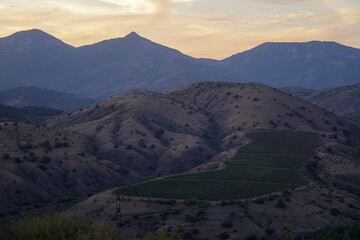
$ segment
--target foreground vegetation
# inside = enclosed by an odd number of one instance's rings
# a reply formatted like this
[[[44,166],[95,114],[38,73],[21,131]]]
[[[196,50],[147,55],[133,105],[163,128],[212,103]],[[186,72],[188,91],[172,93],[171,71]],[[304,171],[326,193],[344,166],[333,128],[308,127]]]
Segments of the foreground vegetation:
[[[130,196],[134,196],[177,199],[222,200],[227,200],[247,198],[262,195],[295,187],[308,183],[304,177],[302,169],[307,162],[314,156],[315,150],[321,143],[321,139],[317,134],[308,132],[283,132],[254,132],[246,135],[252,142],[240,148],[236,156],[227,162],[227,167],[221,170],[193,173],[179,174],[130,186],[119,188],[115,193]]]
[[[148,232],[143,236],[127,236],[114,226],[104,222],[100,224],[92,224],[88,217],[73,218],[63,213],[59,213],[54,215],[47,215],[40,217],[27,217],[9,222],[0,225],[0,240],[50,240],[141,240],[169,240],[192,239],[184,236],[184,238],[168,235],[162,231],[155,234]],[[360,222],[352,223],[329,227],[323,229],[312,233],[300,233],[302,234],[293,233],[291,229],[285,225],[280,230],[278,235],[272,238],[278,240],[340,240],[353,240],[360,239]],[[220,239],[229,239],[225,232],[216,237]],[[259,239],[256,234],[251,234],[245,239]],[[266,232],[273,234],[275,230],[269,228]],[[226,228],[226,220],[222,225]]]
[[[91,224],[90,219],[86,217],[76,218],[72,218],[65,214],[56,214],[52,216],[34,217],[26,217],[22,219],[1,225],[0,230],[0,240],[54,240],[139,240],[138,236],[127,236],[123,234],[115,227],[104,222],[101,224]],[[159,232],[156,236],[148,232],[143,239],[148,240],[172,240],[179,239],[174,237],[165,235],[163,232]]]

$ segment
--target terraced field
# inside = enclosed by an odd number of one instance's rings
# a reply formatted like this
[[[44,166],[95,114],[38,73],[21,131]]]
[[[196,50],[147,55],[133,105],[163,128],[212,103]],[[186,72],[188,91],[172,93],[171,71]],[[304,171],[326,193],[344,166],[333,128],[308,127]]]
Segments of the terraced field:
[[[116,190],[117,194],[132,196],[177,199],[221,200],[229,200],[246,198],[258,196],[299,186],[308,183],[303,174],[304,165],[315,155],[315,149],[321,145],[321,138],[318,134],[309,132],[281,131],[277,132],[253,132],[246,135],[252,142],[240,148],[237,154],[234,158],[227,161],[227,167],[220,170],[209,171],[197,173],[189,173],[174,175],[129,186],[122,187]]]

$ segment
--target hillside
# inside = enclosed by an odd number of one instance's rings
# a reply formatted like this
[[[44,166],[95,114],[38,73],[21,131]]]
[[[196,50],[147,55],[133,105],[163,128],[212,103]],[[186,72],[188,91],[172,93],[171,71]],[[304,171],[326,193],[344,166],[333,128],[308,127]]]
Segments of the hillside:
[[[260,236],[267,234],[266,229],[271,228],[276,232],[283,224],[288,224],[297,232],[311,231],[334,223],[349,222],[357,219],[360,215],[358,198],[360,190],[356,183],[360,180],[359,155],[360,127],[353,121],[334,114],[266,85],[255,83],[242,84],[232,83],[199,82],[162,93],[157,93],[144,90],[134,90],[112,97],[93,105],[50,120],[45,128],[24,124],[2,123],[0,133],[3,169],[2,173],[3,211],[15,214],[24,206],[30,209],[44,204],[65,201],[58,197],[70,192],[69,199],[82,199],[89,195],[104,189],[189,171],[191,176],[204,176],[201,172],[212,170],[224,172],[228,163],[245,164],[234,160],[240,153],[247,153],[255,132],[309,132],[311,140],[302,145],[300,137],[291,138],[296,144],[281,139],[270,149],[277,155],[288,155],[300,161],[298,166],[257,166],[260,172],[277,173],[268,175],[254,174],[248,186],[259,186],[259,176],[270,189],[263,192],[285,191],[250,199],[236,199],[231,202],[180,201],[133,198],[123,198],[123,230],[130,234],[147,230],[170,229],[169,232],[184,234],[194,228],[198,229],[199,236],[211,239],[225,231],[242,240],[254,232]],[[69,214],[76,215],[86,214],[95,222],[107,221],[114,225],[114,188],[91,197],[72,208]],[[281,178],[276,186],[266,177]],[[298,159],[300,150],[306,152],[306,159]],[[318,138],[321,144],[311,145],[311,141]],[[7,199],[14,199],[19,196],[17,205]],[[222,224],[224,220],[230,220],[231,225]],[[252,152],[258,156],[265,152]],[[291,151],[285,145],[294,146]],[[290,185],[286,178],[291,179]]]
[[[42,31],[34,29],[27,31],[19,32],[7,37],[0,38],[0,90],[4,90],[24,86],[32,86],[64,92],[70,92],[82,96],[104,99],[130,90],[139,88],[157,92],[162,92],[191,83],[203,81],[259,82],[275,87],[299,87],[315,89],[348,85],[358,83],[359,79],[360,50],[332,42],[320,42],[316,41],[301,43],[265,43],[247,51],[236,54],[220,61],[208,59],[197,59],[183,54],[176,50],[151,41],[133,32],[124,37],[107,40],[101,42],[75,48]]]
[[[129,168],[149,173],[153,176],[158,176],[178,172],[182,172],[213,159],[230,157],[238,145],[247,142],[242,137],[245,132],[255,129],[290,129],[337,133],[339,137],[345,134],[354,139],[359,138],[359,129],[352,122],[334,115],[313,105],[290,96],[276,89],[260,84],[251,83],[247,84],[202,82],[185,86],[165,93],[157,93],[141,90],[134,90],[111,98],[92,106],[52,120],[48,126],[60,128],[66,128],[79,133],[92,140],[98,147],[98,155]]]
[[[339,114],[355,118],[359,118],[360,110],[360,84],[356,84],[350,86],[333,88],[325,89],[314,91],[305,89],[293,88],[284,88],[280,90],[282,90],[304,100],[312,103],[329,111]]]
[[[174,166],[172,158],[180,148],[179,155],[185,151],[183,165],[197,158],[194,153],[186,154],[186,150],[198,146],[204,150],[213,149],[212,156],[205,164],[196,167],[184,174],[167,176],[140,184],[119,189],[115,193],[124,194],[122,201],[122,230],[128,234],[138,233],[141,237],[148,229],[155,231],[161,229],[171,234],[180,234],[183,238],[208,239],[218,239],[224,236],[230,239],[246,239],[250,236],[267,239],[275,239],[280,236],[285,236],[280,231],[283,225],[289,226],[295,234],[314,231],[332,225],[356,221],[360,218],[359,203],[360,189],[357,184],[360,178],[359,157],[359,126],[350,121],[270,87],[255,83],[245,84],[201,82],[172,90],[162,94],[153,93],[145,91],[133,91],[109,99],[92,108],[63,117],[56,121],[60,125],[89,135],[89,111],[95,113],[99,108],[104,114],[91,117],[93,124],[110,123],[115,115],[124,117],[119,127],[119,132],[127,136],[120,139],[123,144],[119,144],[119,149],[124,148],[135,138],[144,140],[138,142],[147,146],[154,144],[157,149],[161,142],[154,136],[162,126],[165,132],[161,135],[164,139],[169,139],[171,154],[165,155],[169,160],[169,165]],[[114,190],[109,190],[90,198],[71,209],[72,216],[90,215],[96,222],[107,221],[114,223],[108,216],[114,212]],[[260,137],[271,143],[265,148],[253,148],[257,135],[263,132],[278,133],[294,132],[295,136],[285,141],[273,142],[272,136]],[[285,162],[286,166],[273,165],[264,167],[264,159],[278,161],[284,156],[293,158]],[[308,152],[309,160],[297,163],[306,170],[300,170],[294,166],[302,151]],[[274,181],[283,181],[289,184],[300,180],[301,187],[289,186],[277,185],[279,190],[274,189]],[[311,147],[302,146],[317,141],[317,136],[321,138],[322,144],[313,154]],[[98,136],[93,129],[93,138],[100,140],[100,136],[115,140],[117,136],[100,132]],[[195,146],[183,140],[188,136],[200,139]],[[249,159],[239,158],[240,154],[255,154]],[[265,195],[244,199],[234,199],[236,195],[240,198],[259,195],[259,191]],[[232,184],[236,184],[236,180],[243,184],[231,189]],[[187,199],[187,196],[194,196],[205,200]],[[114,115],[104,113],[110,110],[113,105]],[[244,165],[237,171],[233,171],[237,164]],[[308,135],[311,139],[302,139],[301,134]],[[171,199],[157,199],[152,197],[162,197]],[[162,171],[158,173],[163,175],[169,172]],[[128,194],[142,197],[127,197]],[[161,160],[165,157],[157,152]],[[311,131],[305,134],[300,131]],[[264,194],[272,190],[272,194]],[[259,179],[268,183],[261,183]],[[273,159],[274,153],[278,156]]]
[[[7,105],[16,107],[35,106],[45,107],[52,108],[60,109],[66,111],[71,111],[76,110],[83,107],[88,106],[96,102],[96,100],[77,96],[73,94],[58,92],[46,89],[43,89],[35,87],[20,87],[16,88],[10,89],[0,92],[0,103]]]
[[[5,217],[8,213],[15,214],[20,212],[23,206],[28,210],[40,208],[48,204],[61,203],[78,200],[110,187],[115,186],[132,183],[141,179],[135,174],[126,170],[117,164],[104,159],[96,158],[93,152],[94,150],[91,144],[86,138],[67,130],[57,129],[53,129],[22,123],[2,122],[0,126],[0,184],[1,198],[0,215]]]
[[[40,125],[45,123],[45,118],[51,117],[57,115],[61,114],[64,112],[62,110],[50,108],[42,107],[25,107],[21,108],[13,107],[2,104],[0,104],[0,121],[28,122],[34,124],[38,124]]]
[[[301,43],[265,43],[247,51],[236,54],[221,61],[220,64],[224,67],[230,70],[234,70],[253,77],[255,81],[276,87],[299,87],[313,89],[325,88],[343,86],[358,83],[360,74],[359,68],[360,64],[360,49],[352,48],[333,42],[328,42],[313,41]]]

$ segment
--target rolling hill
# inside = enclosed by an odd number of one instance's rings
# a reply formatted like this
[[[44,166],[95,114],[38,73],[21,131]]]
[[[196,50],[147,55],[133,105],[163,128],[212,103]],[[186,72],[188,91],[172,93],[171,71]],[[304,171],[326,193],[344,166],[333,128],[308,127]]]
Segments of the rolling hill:
[[[58,92],[46,89],[43,89],[35,87],[20,87],[16,88],[10,89],[0,92],[0,103],[11,106],[16,107],[35,106],[53,108],[60,109],[66,111],[71,111],[76,110],[80,108],[88,106],[96,102],[96,100],[77,96],[73,94]]]
[[[332,42],[321,42],[315,41],[303,43],[264,43],[257,47],[222,60],[198,59],[185,55],[174,49],[153,42],[133,32],[122,38],[112,39],[89,45],[76,48],[66,44],[47,33],[35,29],[27,31],[19,32],[4,38],[0,38],[0,91],[21,86],[32,86],[64,92],[69,92],[92,98],[100,98],[104,99],[132,89],[140,88],[152,91],[161,92],[191,83],[202,81],[258,82],[277,87],[299,87],[316,89],[354,84],[359,82],[360,50]]]
[[[246,84],[202,82],[181,87],[164,93],[135,90],[113,97],[95,105],[51,121],[50,126],[72,130],[93,140],[98,147],[98,155],[124,166],[154,177],[161,175],[160,179],[119,189],[117,193],[124,194],[122,205],[122,230],[130,234],[137,233],[145,234],[143,229],[165,229],[173,234],[186,234],[197,228],[196,237],[213,239],[226,230],[231,239],[246,239],[248,235],[255,233],[259,236],[267,235],[266,228],[278,233],[282,225],[287,224],[297,233],[311,231],[330,225],[354,221],[360,216],[358,200],[360,189],[355,183],[360,179],[358,140],[360,136],[359,126],[354,122],[291,96],[279,90],[257,83]],[[73,215],[89,214],[96,221],[107,220],[114,210],[114,200],[113,189],[91,197],[70,210]],[[306,178],[302,175],[303,170],[293,167],[293,161],[286,166],[273,165],[269,166],[260,165],[251,170],[259,156],[275,156],[299,157],[299,151],[305,151],[310,159],[300,165],[305,168]],[[276,143],[272,142],[271,135],[264,138],[272,143],[260,152],[258,148],[253,148],[256,133],[278,133],[295,132],[291,141],[278,139]],[[282,192],[274,189],[272,184],[264,185],[259,179],[271,182],[281,181],[291,185],[292,181],[299,181],[302,186],[277,185]],[[246,190],[239,187],[231,189],[231,183],[223,185],[223,181],[244,181],[245,175],[248,182]],[[254,189],[268,194],[243,200],[233,199],[236,193],[240,198],[254,195]],[[314,156],[312,142],[319,137],[323,143]],[[246,164],[238,159],[239,154],[254,154]],[[310,132],[311,141],[303,140],[299,136],[305,132]],[[197,200],[187,199],[186,196],[194,196],[192,189],[196,189]],[[228,198],[232,201],[207,202],[198,200],[223,200]],[[217,183],[213,188],[207,183],[209,179]],[[136,199],[126,195],[143,196]],[[152,199],[166,196],[171,199]],[[237,164],[243,165],[234,172]],[[223,198],[216,194],[223,191]],[[171,174],[190,170],[183,174]],[[141,190],[142,194],[132,192]],[[172,198],[185,199],[176,201]]]
[[[242,137],[245,132],[255,129],[292,129],[310,131],[330,132],[339,134],[339,137],[345,133],[350,137],[356,140],[359,136],[358,127],[348,120],[332,114],[313,105],[302,101],[278,90],[261,84],[254,83],[246,84],[201,82],[185,86],[163,93],[158,93],[141,90],[134,90],[108,99],[95,105],[71,113],[52,120],[47,124],[52,127],[65,128],[81,134],[92,140],[97,145],[98,155],[126,167],[158,176],[189,170],[214,158],[231,155],[238,145],[246,142]]]
[[[123,229],[131,234],[146,229],[156,230],[170,225],[173,232],[181,229],[198,228],[201,237],[216,236],[225,230],[221,223],[232,216],[233,225],[230,234],[244,240],[249,233],[265,234],[265,228],[279,229],[285,222],[298,232],[309,231],[335,223],[354,221],[360,215],[358,200],[360,190],[356,182],[360,180],[359,151],[360,128],[357,123],[291,96],[279,90],[259,83],[199,82],[161,93],[144,90],[132,90],[87,107],[49,120],[46,127],[38,127],[28,124],[0,123],[1,165],[0,186],[3,193],[1,210],[3,214],[17,214],[24,205],[28,209],[70,200],[79,200],[107,188],[135,183],[157,177],[169,179],[168,175],[187,172],[184,176],[204,177],[204,171],[216,170],[222,173],[228,164],[240,164],[245,174],[244,162],[235,160],[242,153],[248,153],[256,136],[255,132],[294,132],[300,134],[308,131],[312,140],[302,145],[300,137],[290,138],[299,145],[279,141],[270,148],[276,155],[293,154],[292,159],[296,158],[300,150],[306,152],[306,160],[300,158],[299,166],[261,165],[258,174],[253,174],[248,186],[268,186],[266,193],[287,189],[282,192],[271,193],[260,198],[241,200],[235,199],[231,202],[174,201],[170,200],[124,198],[123,206],[124,220]],[[93,221],[114,221],[114,197],[111,189],[95,195],[77,205],[69,211],[73,215],[88,214]],[[310,142],[319,138],[322,144],[314,147]],[[239,176],[233,170],[239,166],[232,166],[227,174]],[[270,181],[279,181],[287,187],[277,184],[275,189]],[[270,182],[263,185],[257,184],[259,178]],[[265,152],[251,152],[259,157]],[[305,179],[302,168],[307,172]],[[285,178],[291,179],[290,186]],[[283,172],[292,173],[283,176]],[[176,181],[182,180],[174,177]]]
[[[333,88],[323,89],[315,91],[307,89],[291,88],[283,88],[282,90],[304,100],[312,103],[329,111],[339,114],[357,119],[359,119],[360,109],[360,84],[356,84],[350,86]]]

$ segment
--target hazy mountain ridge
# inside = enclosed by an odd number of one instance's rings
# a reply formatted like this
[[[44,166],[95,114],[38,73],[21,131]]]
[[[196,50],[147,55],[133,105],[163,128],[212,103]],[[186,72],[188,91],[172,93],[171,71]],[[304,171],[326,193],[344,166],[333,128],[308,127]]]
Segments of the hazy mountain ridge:
[[[317,89],[327,87],[335,87],[359,83],[360,49],[352,48],[333,42],[328,42],[312,41],[303,43],[264,43],[250,50],[240,53],[234,55],[221,61],[220,64],[230,69],[244,73],[254,77],[256,81],[276,87],[300,87],[313,89]]]
[[[144,38],[133,32],[122,38],[107,40],[90,45],[74,48],[39,30],[31,30],[13,34],[8,37],[0,39],[0,69],[2,73],[0,77],[1,89],[5,89],[22,86],[33,86],[55,90],[74,93],[93,98],[104,98],[115,95],[128,90],[140,88],[160,92],[168,90],[194,82],[205,81],[259,82],[278,87],[294,86],[310,88],[318,88],[347,85],[357,83],[360,76],[360,50],[348,47],[332,42],[282,43],[265,43],[253,49],[232,56],[220,61],[208,59],[198,59],[185,55],[178,51],[161,45]]]
[[[96,102],[96,100],[88,98],[83,97],[79,97],[73,94],[53,91],[51,90],[34,87],[20,87],[16,88],[10,89],[0,92],[0,103],[11,106],[17,107],[34,106],[49,107],[59,109],[66,111],[72,111],[83,107],[88,106]]]
[[[355,84],[355,85],[333,88],[323,89],[315,91],[306,89],[292,88],[285,88],[280,89],[304,100],[326,109],[329,111],[337,113],[342,115],[353,116],[360,114],[360,84]]]

